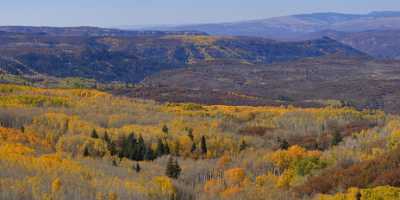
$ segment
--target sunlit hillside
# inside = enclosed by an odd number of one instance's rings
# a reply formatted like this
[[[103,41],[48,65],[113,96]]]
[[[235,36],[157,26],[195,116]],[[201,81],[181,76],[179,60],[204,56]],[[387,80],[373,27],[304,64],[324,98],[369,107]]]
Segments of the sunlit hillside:
[[[45,89],[11,85],[0,85],[0,199],[50,199],[54,200],[83,199],[113,200],[118,199],[265,199],[398,199],[400,195],[400,172],[400,118],[371,110],[359,111],[344,107],[333,107],[304,109],[292,107],[258,107],[204,106],[196,104],[165,104],[115,96],[94,90],[74,89]]]

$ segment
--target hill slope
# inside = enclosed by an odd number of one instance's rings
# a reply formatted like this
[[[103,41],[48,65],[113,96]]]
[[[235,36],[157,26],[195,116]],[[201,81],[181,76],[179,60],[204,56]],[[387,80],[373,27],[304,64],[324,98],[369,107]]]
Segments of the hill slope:
[[[192,34],[187,32],[174,34],[158,32],[135,35],[123,35],[110,36],[97,31],[91,32],[83,28],[79,29],[50,31],[40,28],[35,31],[22,29],[19,33],[7,32],[0,32],[0,70],[4,73],[30,75],[41,74],[59,77],[76,77],[91,78],[101,81],[112,81],[135,82],[141,81],[145,77],[162,70],[178,68],[197,63],[209,61],[257,63],[268,63],[293,60],[309,57],[317,57],[335,54],[351,56],[364,56],[366,55],[352,48],[327,38],[301,42],[280,42],[259,38],[237,37],[220,37]]]
[[[133,96],[153,99],[161,101],[185,102],[187,101],[212,104],[250,105],[279,105],[320,106],[331,104],[338,106],[349,105],[364,108],[383,109],[389,112],[400,112],[400,105],[397,100],[400,96],[400,62],[387,62],[358,59],[335,58],[308,59],[292,62],[267,65],[226,65],[202,66],[163,72],[157,75],[152,76],[143,81],[141,86],[130,91],[120,91],[120,94],[129,94]]]
[[[319,32],[310,34],[304,37],[297,39],[307,39],[307,40],[319,38],[327,36],[343,43],[361,51],[368,53],[368,54],[377,58],[392,59],[400,59],[400,30],[370,30],[372,31],[352,32],[326,31]]]

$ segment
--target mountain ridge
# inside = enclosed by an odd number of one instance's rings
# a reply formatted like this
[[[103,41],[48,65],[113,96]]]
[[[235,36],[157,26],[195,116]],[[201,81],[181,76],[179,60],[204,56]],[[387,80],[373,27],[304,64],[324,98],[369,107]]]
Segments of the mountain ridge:
[[[291,39],[298,36],[300,34],[304,34],[326,30],[347,31],[351,32],[358,31],[363,31],[377,29],[389,30],[400,29],[400,12],[396,11],[375,11],[367,14],[350,14],[331,12],[304,14],[300,14],[262,19],[238,21],[239,22],[217,23],[197,24],[181,25],[169,27],[154,27],[144,28],[143,30],[151,29],[154,30],[184,30],[201,31],[213,35],[255,36],[267,37],[273,39]]]
[[[258,64],[295,60],[308,57],[318,57],[328,55],[339,54],[345,56],[357,56],[368,57],[368,55],[327,37],[320,39],[298,42],[280,42],[263,38],[245,37],[228,37],[200,35],[176,34],[160,33],[153,35],[116,36],[105,35],[95,32],[91,36],[78,31],[73,34],[61,30],[61,33],[41,34],[34,32],[22,30],[21,33],[7,32],[0,33],[0,69],[3,73],[24,74],[34,75],[35,73],[58,77],[79,77],[93,79],[100,81],[138,82],[147,76],[164,70],[184,67],[203,62],[229,62],[233,61]]]

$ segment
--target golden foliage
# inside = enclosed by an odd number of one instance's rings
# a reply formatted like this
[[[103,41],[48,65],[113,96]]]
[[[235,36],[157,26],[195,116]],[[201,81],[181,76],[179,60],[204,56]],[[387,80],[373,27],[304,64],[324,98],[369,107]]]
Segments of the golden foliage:
[[[351,188],[345,193],[340,193],[333,195],[319,195],[314,199],[319,200],[357,200],[357,197],[360,197],[360,200],[376,200],[380,199],[385,200],[395,200],[400,199],[400,188],[393,187],[387,186],[380,186],[375,188],[365,189]]]
[[[246,177],[246,176],[245,172],[243,168],[234,168],[232,169],[226,170],[224,173],[224,177],[226,181],[229,185],[238,185],[242,183],[242,182]]]
[[[170,197],[171,197],[175,196],[176,192],[176,189],[171,179],[165,176],[157,176],[159,177],[154,177],[152,181],[154,185],[153,192],[151,193],[155,193],[159,195],[164,195]]]
[[[62,184],[61,185],[61,180],[59,178],[55,178],[57,179],[54,179],[51,185],[52,190],[51,188],[51,190],[53,194],[54,194],[60,191]]]

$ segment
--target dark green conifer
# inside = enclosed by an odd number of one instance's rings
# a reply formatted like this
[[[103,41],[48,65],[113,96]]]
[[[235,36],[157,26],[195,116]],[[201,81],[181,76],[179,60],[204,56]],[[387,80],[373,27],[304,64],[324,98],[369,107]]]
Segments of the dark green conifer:
[[[201,140],[200,149],[201,147],[201,152],[202,154],[206,154],[207,152],[207,145],[205,136],[202,136]]]
[[[156,149],[156,155],[157,157],[161,157],[161,156],[165,155],[165,148],[163,143],[161,139],[158,139],[158,141]]]
[[[88,157],[89,155],[89,151],[87,146],[85,146],[84,149],[83,155],[84,157]]]
[[[100,137],[98,135],[96,129],[93,129],[91,135],[92,138],[97,139]]]
[[[335,131],[335,132],[334,134],[331,142],[332,146],[336,146],[337,145],[344,140],[343,139],[343,138],[339,131]]]
[[[190,141],[194,141],[193,129],[191,128],[189,128],[188,131],[188,137],[192,140]]]
[[[108,144],[112,141],[111,140],[107,132],[108,131],[105,131],[103,136],[103,140]]]
[[[167,126],[165,124],[162,128],[162,132],[166,134],[168,134],[169,130]]]
[[[170,150],[169,145],[167,141],[165,141],[164,145],[165,155],[169,155],[170,154]]]
[[[171,156],[170,156],[167,163],[166,171],[166,175],[171,178],[176,179],[178,178],[181,172],[181,169],[177,160],[178,159],[175,159]]]
[[[151,147],[150,146],[146,146],[145,152],[144,159],[145,160],[151,161],[154,160],[155,156],[154,157],[154,153]]]
[[[144,160],[144,156],[146,152],[146,147],[143,137],[140,135],[137,141],[136,150],[136,160],[140,161]]]
[[[197,147],[195,142],[193,140],[191,148],[191,153],[194,153],[196,151]]]
[[[279,145],[280,149],[285,150],[287,150],[289,147],[290,146],[287,140],[285,139],[281,140],[280,139],[280,144]]]

